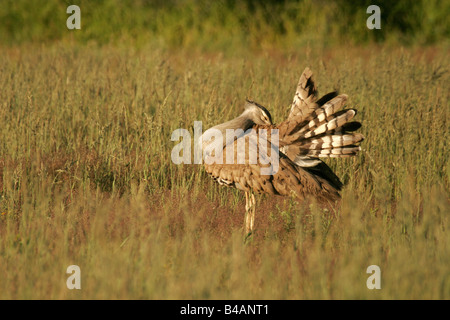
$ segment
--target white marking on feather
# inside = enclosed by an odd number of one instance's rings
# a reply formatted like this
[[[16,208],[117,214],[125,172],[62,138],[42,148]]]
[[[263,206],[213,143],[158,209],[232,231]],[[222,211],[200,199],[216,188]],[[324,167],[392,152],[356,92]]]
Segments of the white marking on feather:
[[[326,118],[326,114],[324,113],[322,113],[317,116],[319,117],[317,117],[320,122],[324,121]]]
[[[318,159],[312,159],[308,157],[295,156],[294,162],[299,166],[302,167],[313,167],[317,165],[322,161]]]

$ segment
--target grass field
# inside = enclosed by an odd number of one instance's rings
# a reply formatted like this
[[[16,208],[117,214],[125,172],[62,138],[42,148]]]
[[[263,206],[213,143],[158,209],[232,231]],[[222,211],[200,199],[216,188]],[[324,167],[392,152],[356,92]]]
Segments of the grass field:
[[[224,54],[219,45],[212,50],[195,49],[182,43],[178,49],[140,42],[137,47],[126,44],[81,42],[76,39],[25,41],[16,32],[17,42],[0,47],[0,84],[0,299],[450,299],[450,243],[449,222],[450,204],[449,131],[450,65],[448,43],[405,46],[370,42],[366,44],[321,46],[304,43],[296,50],[272,47],[248,51],[236,44],[236,54],[231,48]],[[348,105],[357,109],[365,137],[360,154],[355,158],[326,161],[345,183],[341,206],[332,212],[288,198],[263,196],[257,198],[256,232],[248,243],[243,242],[244,199],[243,193],[214,184],[199,165],[174,165],[169,155],[176,142],[170,141],[171,133],[178,128],[193,130],[194,121],[202,121],[204,128],[233,118],[241,112],[246,97],[254,99],[269,109],[277,124],[287,116],[299,76],[307,65],[312,69],[321,95],[336,89],[349,95]],[[68,290],[66,267],[77,264],[81,270],[81,290]],[[381,270],[381,290],[369,290],[366,285],[369,265],[378,265]]]

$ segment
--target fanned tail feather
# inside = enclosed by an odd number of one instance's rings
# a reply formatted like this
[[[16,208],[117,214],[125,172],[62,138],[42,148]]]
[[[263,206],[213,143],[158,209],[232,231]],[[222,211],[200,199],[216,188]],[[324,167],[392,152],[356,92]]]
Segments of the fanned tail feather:
[[[346,133],[344,134],[340,134],[326,135],[322,137],[316,137],[311,139],[305,140],[303,144],[301,145],[301,149],[313,150],[330,149],[348,146],[353,145],[360,142],[364,139],[363,135],[359,133],[351,134]]]
[[[313,160],[322,157],[349,157],[357,154],[360,148],[357,144],[363,140],[364,136],[359,133],[351,133],[361,127],[360,122],[350,122],[356,114],[356,110],[352,109],[348,109],[342,110],[347,100],[348,96],[344,94],[338,95],[333,92],[323,97],[314,104],[314,109],[310,110],[306,118],[304,113],[288,119],[286,125],[287,129],[283,132],[282,143],[287,156],[301,166],[313,166],[318,164],[321,160]]]
[[[312,77],[313,73],[307,66],[303,72],[299,80],[292,104],[290,113],[288,119],[295,117],[300,117],[305,118],[312,112],[313,112],[316,106],[315,103],[317,99],[317,90],[314,82]]]

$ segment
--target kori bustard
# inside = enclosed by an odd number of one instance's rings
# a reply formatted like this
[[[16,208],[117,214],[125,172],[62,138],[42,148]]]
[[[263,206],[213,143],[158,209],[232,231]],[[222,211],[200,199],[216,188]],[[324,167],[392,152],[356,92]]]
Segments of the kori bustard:
[[[349,157],[355,155],[360,149],[359,144],[364,138],[362,134],[353,132],[362,127],[359,122],[351,121],[357,112],[353,109],[343,109],[347,99],[346,94],[329,93],[319,99],[311,70],[306,68],[300,78],[288,117],[278,125],[274,125],[269,111],[258,103],[247,100],[243,113],[233,120],[214,126],[212,131],[218,132],[227,137],[220,141],[205,138],[209,130],[202,135],[202,150],[205,156],[205,171],[218,183],[243,190],[246,198],[245,231],[247,235],[253,232],[256,209],[254,193],[265,193],[286,196],[293,194],[300,199],[310,196],[315,197],[319,202],[332,204],[340,198],[339,192],[343,185],[339,179],[319,157]],[[267,169],[272,165],[259,151],[263,148],[278,156],[277,168],[272,168],[272,174],[262,173],[263,168]],[[230,139],[226,132],[231,129],[236,130],[241,129],[241,134],[236,134]],[[222,151],[219,155],[211,152],[213,143]],[[273,131],[277,133],[276,146],[272,138]],[[230,150],[232,161],[225,158]],[[244,141],[245,149],[238,146]],[[260,139],[262,131],[265,139]]]

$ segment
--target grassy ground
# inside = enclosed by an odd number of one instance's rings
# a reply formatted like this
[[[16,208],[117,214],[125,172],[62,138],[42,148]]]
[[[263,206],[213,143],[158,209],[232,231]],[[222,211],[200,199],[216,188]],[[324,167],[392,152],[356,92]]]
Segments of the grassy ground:
[[[295,55],[271,53],[231,58],[210,54],[191,56],[186,52],[171,53],[163,51],[102,46],[30,46],[3,50],[0,68],[0,119],[0,264],[1,268],[0,295],[1,299],[18,298],[115,298],[200,299],[421,298],[450,299],[449,172],[449,71],[448,51],[437,47],[424,49],[391,49],[375,46],[364,48],[336,48],[324,51],[306,50]],[[321,94],[337,88],[350,96],[349,105],[359,110],[357,117],[363,124],[362,131],[366,136],[361,154],[352,159],[327,162],[346,183],[341,207],[331,212],[297,203],[294,199],[264,196],[258,198],[256,233],[249,243],[244,244],[242,234],[244,201],[242,193],[213,184],[198,165],[173,165],[170,159],[171,148],[177,143],[170,141],[171,132],[180,127],[192,131],[193,121],[202,120],[204,128],[238,115],[246,97],[255,99],[270,109],[276,123],[287,115],[299,74],[306,65],[313,69]],[[68,290],[66,268],[73,263],[81,267],[82,290]],[[374,264],[381,267],[381,290],[368,290],[366,268]]]

